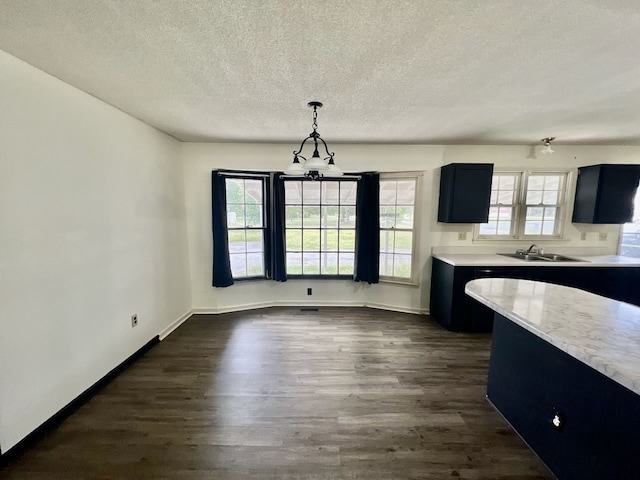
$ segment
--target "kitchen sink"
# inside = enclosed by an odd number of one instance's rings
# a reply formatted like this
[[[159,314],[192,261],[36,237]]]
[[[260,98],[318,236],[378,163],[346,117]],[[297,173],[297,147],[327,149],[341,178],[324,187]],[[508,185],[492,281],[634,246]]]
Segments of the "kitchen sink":
[[[499,255],[505,256],[518,259],[525,261],[562,262],[584,262],[584,260],[574,258],[556,254],[541,254],[513,253],[500,253]]]

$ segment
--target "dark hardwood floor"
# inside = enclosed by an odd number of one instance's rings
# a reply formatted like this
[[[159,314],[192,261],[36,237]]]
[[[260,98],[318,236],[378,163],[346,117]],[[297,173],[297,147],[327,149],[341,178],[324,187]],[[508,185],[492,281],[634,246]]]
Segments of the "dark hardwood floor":
[[[369,309],[347,308],[322,308],[317,312],[303,312],[298,308],[274,308],[232,314],[194,316],[121,375],[18,460],[0,471],[2,479],[54,480],[59,479],[168,479],[177,480],[210,479],[468,479],[515,480],[552,479],[546,470],[484,398],[491,335],[450,333],[425,317]]]

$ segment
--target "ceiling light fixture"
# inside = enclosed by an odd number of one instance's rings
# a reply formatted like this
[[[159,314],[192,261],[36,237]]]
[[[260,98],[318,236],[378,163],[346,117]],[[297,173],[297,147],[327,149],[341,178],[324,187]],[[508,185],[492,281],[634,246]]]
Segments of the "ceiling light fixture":
[[[543,147],[541,151],[542,154],[550,154],[554,153],[554,151],[551,147],[551,142],[557,137],[547,137],[540,140],[543,142]]]
[[[309,107],[313,108],[313,121],[312,125],[313,131],[302,142],[299,150],[293,152],[294,157],[293,162],[289,167],[285,173],[294,176],[304,176],[313,180],[317,180],[323,177],[338,177],[344,174],[334,162],[334,153],[329,151],[326,143],[317,131],[317,109],[323,106],[322,102],[314,101],[308,103]],[[314,146],[314,150],[311,158],[307,159],[301,153],[307,140],[313,140]],[[321,159],[318,149],[319,140],[324,147],[327,157]],[[303,164],[299,163],[301,158],[304,162]]]

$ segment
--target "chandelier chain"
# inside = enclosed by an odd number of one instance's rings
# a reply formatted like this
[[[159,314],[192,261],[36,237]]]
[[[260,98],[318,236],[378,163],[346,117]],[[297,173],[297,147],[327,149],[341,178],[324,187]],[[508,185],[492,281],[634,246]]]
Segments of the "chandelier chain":
[[[313,111],[313,120],[312,127],[315,133],[315,130],[316,132],[318,126],[317,123],[317,108],[318,107],[314,106]]]

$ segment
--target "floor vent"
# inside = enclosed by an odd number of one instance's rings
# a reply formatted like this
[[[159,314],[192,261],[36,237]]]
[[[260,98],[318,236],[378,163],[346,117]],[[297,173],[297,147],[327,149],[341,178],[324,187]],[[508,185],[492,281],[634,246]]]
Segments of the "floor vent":
[[[320,310],[317,308],[310,307],[308,308],[301,308],[300,311],[305,312],[316,312]]]

